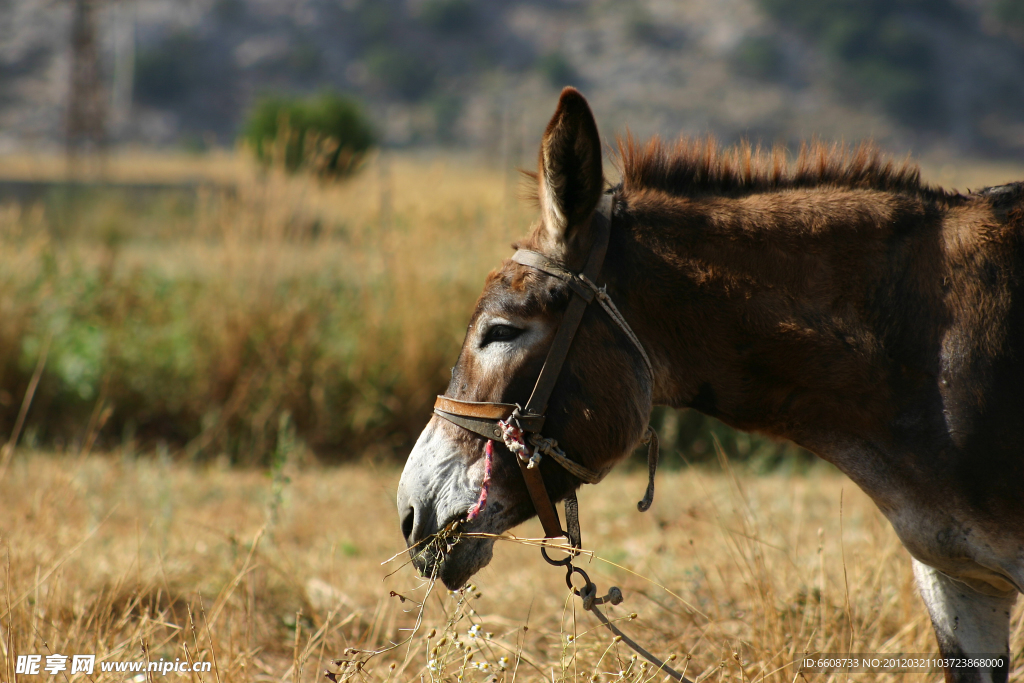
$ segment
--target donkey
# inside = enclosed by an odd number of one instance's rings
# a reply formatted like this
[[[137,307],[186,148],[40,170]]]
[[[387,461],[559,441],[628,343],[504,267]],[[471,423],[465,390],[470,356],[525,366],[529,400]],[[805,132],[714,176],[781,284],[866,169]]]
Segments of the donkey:
[[[590,107],[580,92],[566,87],[542,139],[537,180],[540,218],[519,245],[571,273],[584,271],[603,220],[608,223],[607,252],[595,280],[621,313],[625,327],[596,307],[587,307],[550,394],[543,429],[583,471],[604,473],[633,450],[643,436],[653,404],[696,409],[736,428],[792,440],[834,464],[871,496],[906,547],[943,656],[1008,653],[1010,613],[1024,575],[1024,182],[964,195],[924,185],[916,166],[891,162],[869,145],[852,150],[805,145],[794,167],[781,149],[761,153],[744,145],[725,153],[712,142],[619,141],[622,182],[605,192],[601,143]],[[492,559],[493,539],[460,536],[421,547],[455,522],[465,531],[500,534],[537,512],[518,458],[501,438],[462,426],[439,410],[416,441],[400,480],[397,509],[416,568],[455,589]],[[573,296],[573,281],[511,258],[488,276],[444,398],[460,405],[524,405]],[[544,456],[536,469],[551,501],[572,497],[582,478]],[[1009,656],[1001,668],[945,669],[946,681],[996,683],[1008,680]]]

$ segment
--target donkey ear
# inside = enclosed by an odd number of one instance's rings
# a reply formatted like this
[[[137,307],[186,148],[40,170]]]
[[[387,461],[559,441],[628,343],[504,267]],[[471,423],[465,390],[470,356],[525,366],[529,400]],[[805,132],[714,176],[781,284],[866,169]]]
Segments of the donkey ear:
[[[603,190],[603,178],[600,139],[594,118],[586,99],[574,88],[566,87],[562,92],[555,112],[545,131],[540,150],[539,196],[547,236],[556,250],[566,250],[575,228],[585,223],[597,205]]]

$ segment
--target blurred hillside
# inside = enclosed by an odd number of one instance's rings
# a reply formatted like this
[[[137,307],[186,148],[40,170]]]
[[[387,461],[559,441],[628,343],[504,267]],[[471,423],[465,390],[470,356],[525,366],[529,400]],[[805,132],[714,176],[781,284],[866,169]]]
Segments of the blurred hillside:
[[[890,148],[1006,156],[1024,152],[1024,1],[1016,0],[647,0],[622,4],[605,0],[301,0],[94,0],[111,142],[208,147],[234,144],[246,108],[262,92],[308,93],[327,88],[355,94],[367,102],[386,145],[455,144],[507,151],[523,162],[540,133],[558,88],[569,83],[583,88],[596,108],[605,136],[629,127],[639,135],[713,132],[727,140],[743,137],[793,142],[811,135],[851,139],[873,136]],[[0,150],[58,144],[63,134],[70,65],[71,2],[67,0],[8,0],[0,3]]]

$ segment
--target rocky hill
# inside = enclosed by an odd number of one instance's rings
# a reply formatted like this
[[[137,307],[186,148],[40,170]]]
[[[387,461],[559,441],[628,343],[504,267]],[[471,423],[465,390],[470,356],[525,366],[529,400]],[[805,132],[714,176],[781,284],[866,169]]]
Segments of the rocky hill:
[[[576,84],[591,98],[605,135],[629,128],[639,135],[712,132],[727,140],[743,137],[790,143],[813,135],[850,140],[871,136],[896,149],[948,148],[977,154],[1018,155],[1024,152],[1024,8],[1022,0],[643,0],[628,3],[599,0],[95,0],[109,139],[116,143],[204,146],[233,144],[245,111],[261,93],[305,93],[327,88],[357,95],[364,101],[387,145],[460,144],[516,155],[534,144],[560,85]],[[63,132],[70,68],[71,0],[6,0],[0,3],[0,149],[60,143]]]

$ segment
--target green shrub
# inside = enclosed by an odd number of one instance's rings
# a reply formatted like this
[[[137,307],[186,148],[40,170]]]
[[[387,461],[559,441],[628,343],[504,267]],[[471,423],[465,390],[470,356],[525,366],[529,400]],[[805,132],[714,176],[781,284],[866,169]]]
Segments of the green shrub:
[[[359,29],[359,33],[362,39],[372,42],[387,42],[391,33],[396,14],[388,4],[379,0],[368,0],[354,7],[355,22]]]
[[[642,4],[624,3],[624,31],[627,38],[637,44],[660,49],[678,47],[684,37],[683,32],[661,22],[646,9]]]
[[[375,140],[371,125],[359,105],[353,100],[333,94],[326,93],[311,99],[296,99],[279,96],[263,98],[253,108],[244,127],[243,137],[260,161],[267,163],[281,163],[289,172],[308,167],[321,176],[344,177],[356,170]]]

